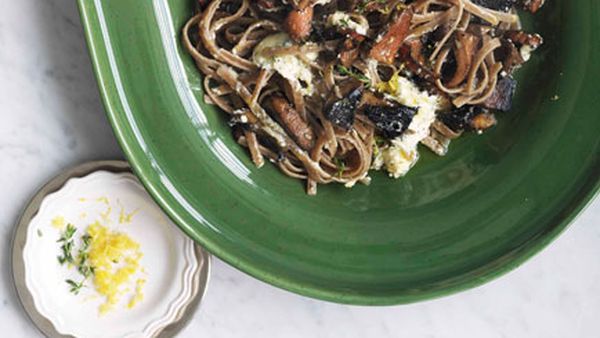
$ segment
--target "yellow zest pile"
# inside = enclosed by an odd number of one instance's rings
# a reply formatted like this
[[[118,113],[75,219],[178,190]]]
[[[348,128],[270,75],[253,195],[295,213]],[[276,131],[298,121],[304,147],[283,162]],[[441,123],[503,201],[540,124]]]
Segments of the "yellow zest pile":
[[[140,245],[125,234],[112,231],[98,222],[95,222],[88,227],[87,232],[91,238],[91,242],[89,250],[89,259],[90,263],[94,268],[94,277],[93,281],[96,291],[106,298],[106,302],[100,306],[100,313],[105,313],[118,303],[124,293],[129,291],[126,287],[134,275],[138,272],[140,265],[140,261],[143,255],[140,250]],[[128,305],[130,308],[143,299],[142,287],[145,283],[145,279],[137,279],[135,293]]]

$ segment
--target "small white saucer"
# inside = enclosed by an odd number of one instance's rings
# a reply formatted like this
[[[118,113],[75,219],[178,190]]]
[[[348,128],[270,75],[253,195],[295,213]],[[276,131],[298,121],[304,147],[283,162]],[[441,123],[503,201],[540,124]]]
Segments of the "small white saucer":
[[[164,214],[142,187],[125,162],[106,161],[85,164],[58,176],[38,192],[26,209],[16,229],[13,246],[13,273],[18,293],[24,308],[41,331],[49,337],[162,337],[172,336],[184,326],[205,292],[209,275],[210,255],[181,232]],[[143,254],[140,264],[144,280],[144,298],[131,308],[127,306],[132,295],[125,296],[107,313],[101,314],[98,309],[105,300],[96,293],[91,285],[81,290],[80,294],[74,296],[64,281],[69,278],[77,278],[77,272],[66,268],[58,263],[57,258],[60,253],[58,239],[63,231],[52,222],[57,219],[74,224],[80,229],[100,219],[111,230],[126,234],[140,244],[140,249]]]

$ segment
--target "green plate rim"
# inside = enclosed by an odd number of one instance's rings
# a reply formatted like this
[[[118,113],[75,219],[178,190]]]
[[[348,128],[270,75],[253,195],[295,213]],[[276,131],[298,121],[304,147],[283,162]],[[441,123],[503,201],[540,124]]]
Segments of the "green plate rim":
[[[212,242],[193,232],[193,225],[180,218],[168,202],[173,196],[163,196],[158,189],[159,184],[150,180],[150,174],[137,157],[132,145],[139,144],[134,136],[128,134],[118,122],[117,117],[118,112],[110,98],[117,96],[105,81],[117,84],[109,65],[102,64],[98,50],[105,52],[103,41],[93,39],[93,24],[90,19],[87,6],[93,6],[93,2],[88,0],[77,0],[80,15],[94,71],[106,113],[117,139],[135,173],[154,199],[165,212],[185,233],[204,247],[210,252],[232,266],[260,280],[280,288],[305,296],[336,303],[375,306],[406,304],[447,296],[483,285],[515,269],[544,249],[562,233],[590,204],[600,191],[600,171],[590,176],[585,189],[580,190],[576,197],[564,208],[562,213],[548,226],[548,230],[535,237],[512,253],[510,260],[499,262],[494,261],[474,270],[478,275],[466,278],[462,283],[439,290],[410,295],[372,296],[355,293],[350,294],[338,292],[325,288],[312,287],[262,270],[250,263],[241,261]]]

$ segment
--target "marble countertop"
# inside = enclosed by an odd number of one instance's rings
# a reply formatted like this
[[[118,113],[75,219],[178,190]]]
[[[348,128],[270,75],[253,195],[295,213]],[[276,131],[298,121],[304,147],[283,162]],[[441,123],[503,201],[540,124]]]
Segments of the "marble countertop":
[[[199,312],[179,337],[205,337],[220,338],[243,337],[479,337],[599,337],[600,331],[600,200],[596,200],[561,237],[548,248],[518,269],[499,279],[475,289],[445,298],[412,305],[378,308],[337,305],[305,298],[271,287],[244,274],[215,259],[208,293]],[[3,337],[41,337],[21,308],[12,285],[10,269],[10,242],[14,223],[24,205],[39,186],[64,169],[88,160],[124,158],[105,117],[85,45],[76,5],[73,0],[24,0],[18,1],[0,0],[0,102],[1,106],[0,141],[0,185],[3,189],[0,199],[0,323]]]

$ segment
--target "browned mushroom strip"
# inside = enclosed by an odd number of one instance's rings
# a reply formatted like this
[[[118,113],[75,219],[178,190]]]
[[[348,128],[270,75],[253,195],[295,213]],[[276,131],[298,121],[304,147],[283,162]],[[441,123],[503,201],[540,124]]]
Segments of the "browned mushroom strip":
[[[471,122],[471,127],[476,130],[481,131],[488,129],[495,125],[497,121],[493,114],[485,113],[483,113],[476,116],[475,116]]]
[[[369,55],[373,59],[383,63],[392,64],[401,46],[408,35],[413,14],[411,7],[403,11],[389,28],[387,32],[372,48]]]
[[[312,23],[314,15],[314,8],[310,1],[302,1],[298,6],[290,11],[285,22],[285,28],[288,33],[293,40],[297,41],[301,41],[307,38],[310,34],[312,30]]]
[[[471,65],[475,49],[480,39],[474,35],[464,32],[457,32],[455,45],[454,48],[454,53],[457,65],[454,75],[446,85],[449,87],[455,87],[459,85],[467,78]]]
[[[544,4],[545,1],[543,0],[525,0],[524,3],[524,7],[532,13],[536,13]]]
[[[529,34],[525,32],[521,31],[517,31],[511,30],[513,31],[509,31],[504,35],[510,40],[519,45],[527,45],[534,49],[538,48],[543,42],[543,38],[538,34]]]
[[[314,146],[315,138],[314,132],[308,123],[304,121],[300,115],[289,103],[285,98],[278,96],[273,96],[270,101],[271,106],[286,129],[293,137],[303,149],[308,150]]]

